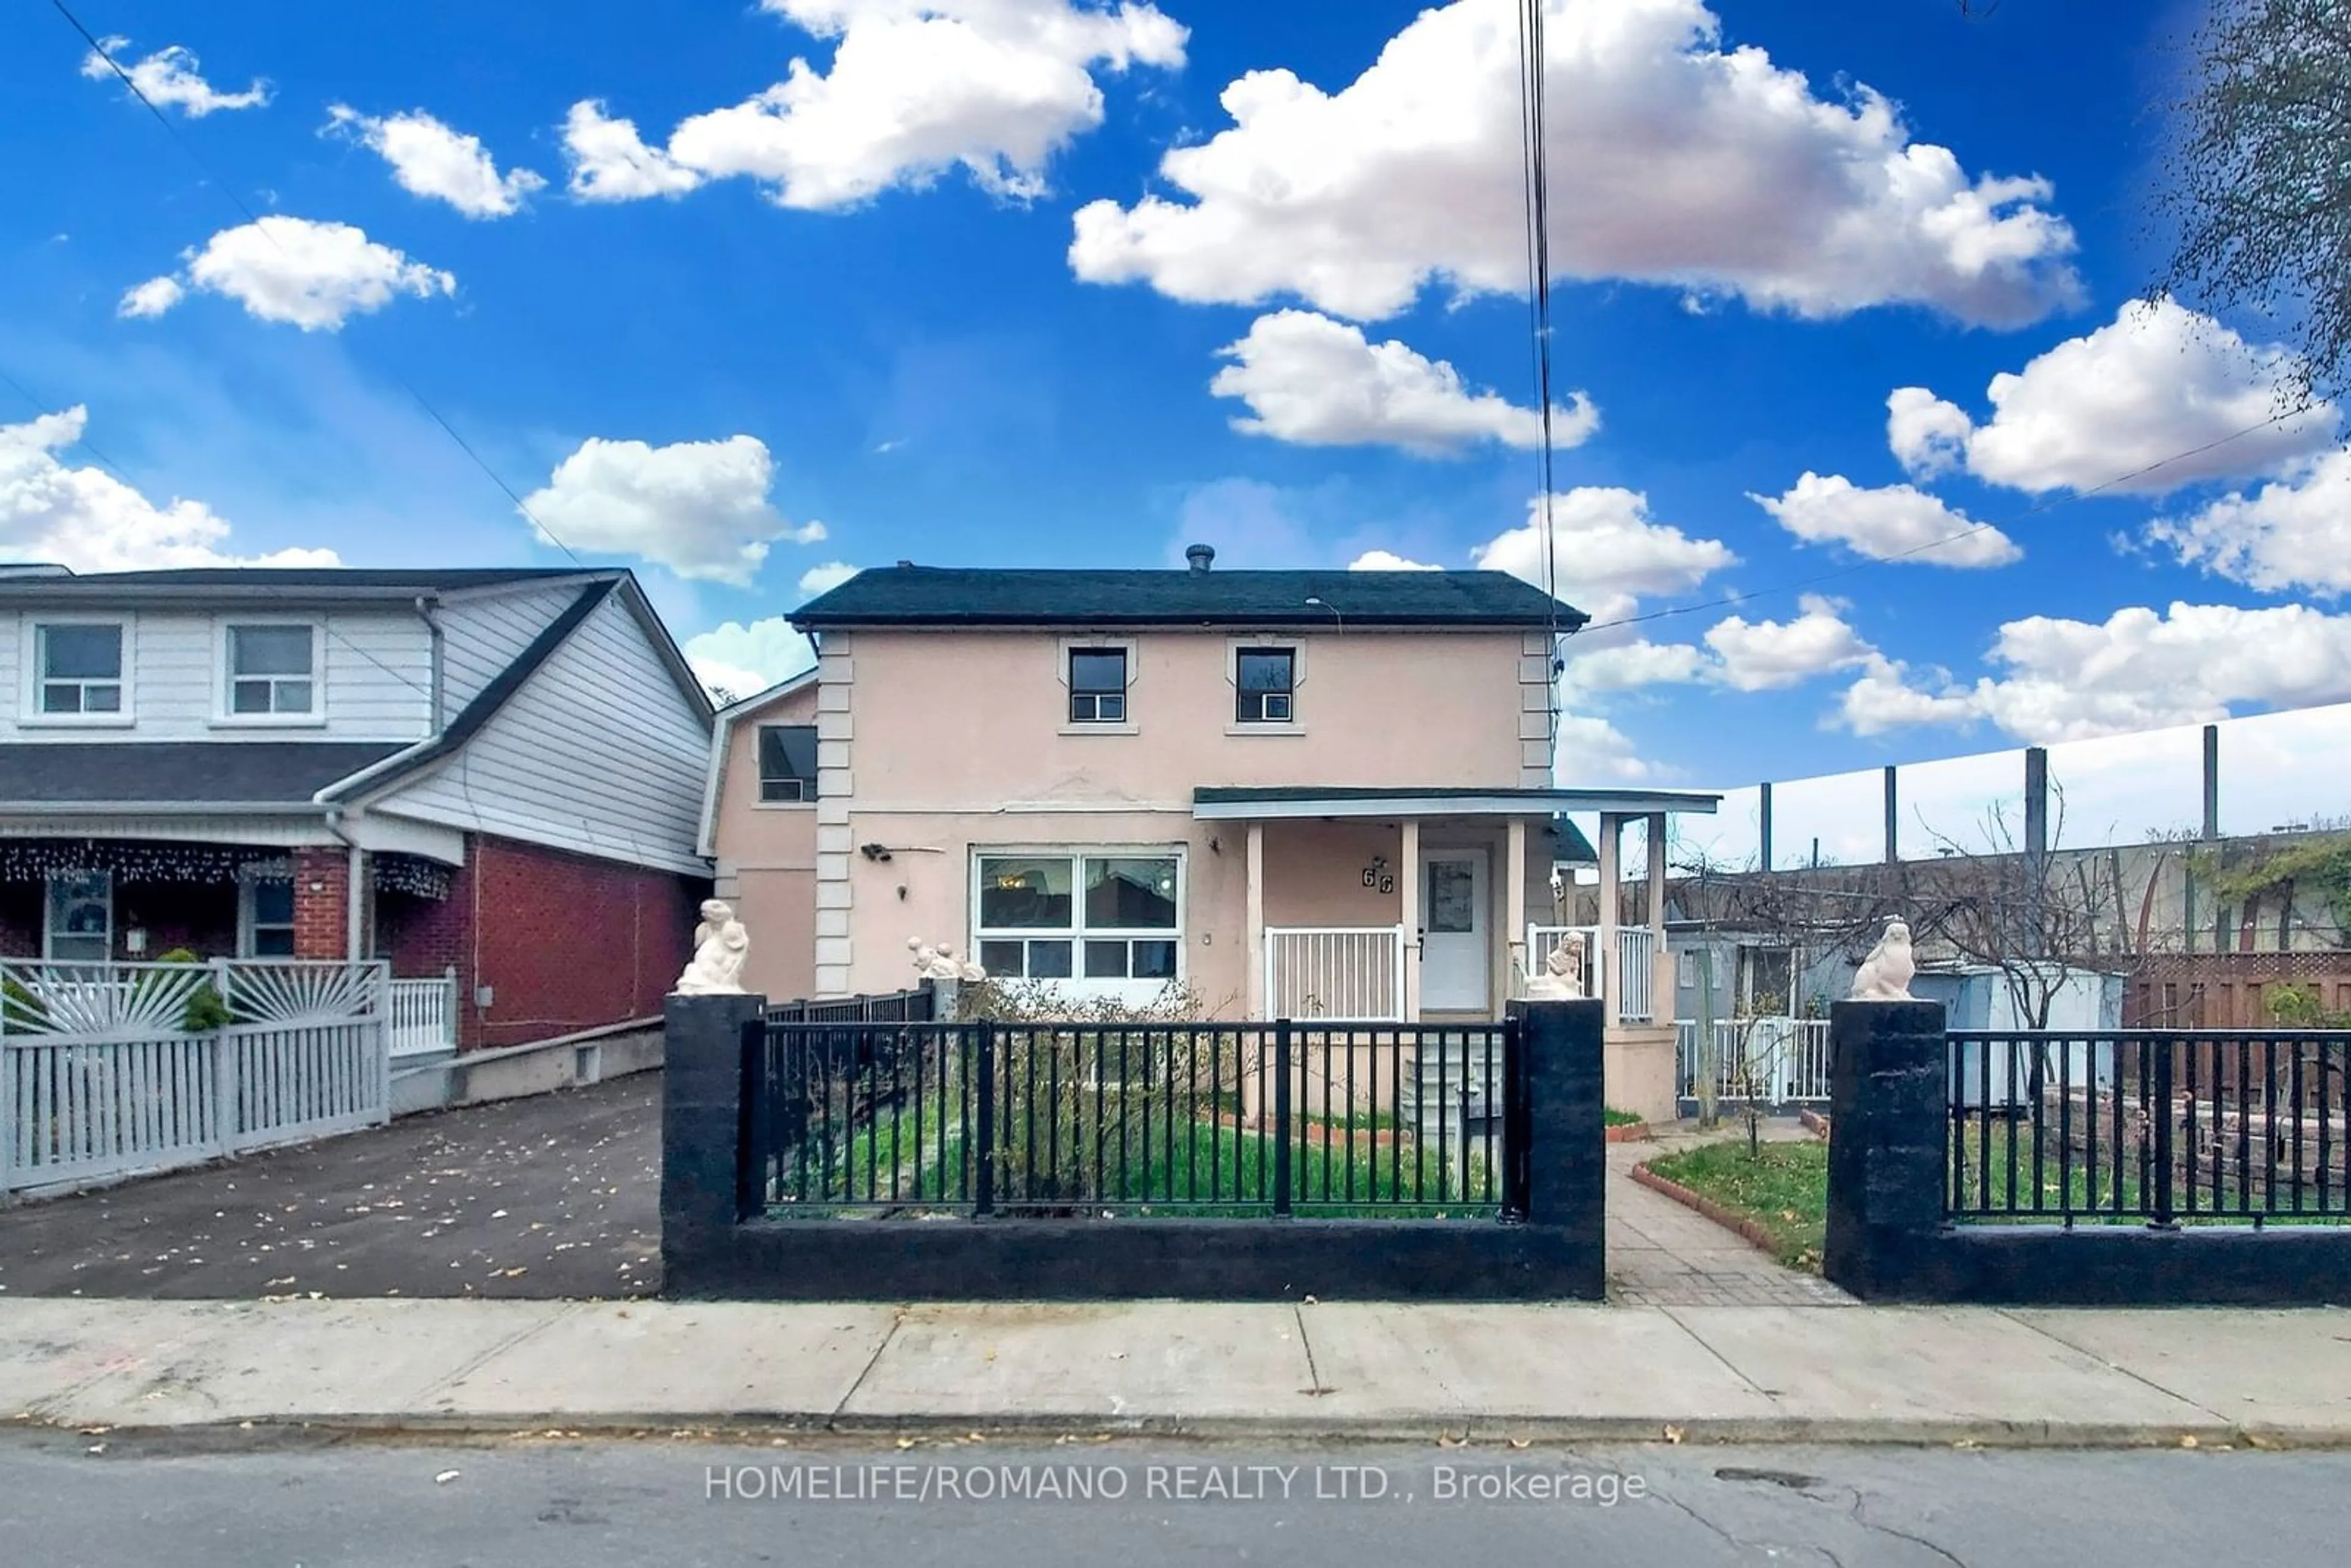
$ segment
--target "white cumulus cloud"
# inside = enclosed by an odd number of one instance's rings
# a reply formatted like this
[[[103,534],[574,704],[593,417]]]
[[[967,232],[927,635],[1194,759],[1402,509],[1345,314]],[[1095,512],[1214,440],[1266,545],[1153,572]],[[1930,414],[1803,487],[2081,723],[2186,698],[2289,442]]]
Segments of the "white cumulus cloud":
[[[1641,595],[1686,591],[1714,572],[1737,565],[1738,558],[1721,540],[1691,538],[1677,528],[1651,520],[1646,494],[1615,486],[1582,486],[1552,496],[1554,590],[1558,597],[1599,622],[1615,621],[1633,612]],[[1477,548],[1472,557],[1479,569],[1508,571],[1541,587],[1544,583],[1541,498],[1530,504],[1530,521]]]
[[[2303,591],[2332,598],[2351,591],[2351,449],[2337,448],[2282,479],[2249,494],[2232,492],[2183,518],[2158,520],[2146,530],[2150,540],[2173,548],[2181,561],[2267,592]]]
[[[1210,382],[1211,394],[1243,401],[1250,413],[1231,422],[1236,429],[1302,445],[1390,444],[1423,455],[1447,455],[1489,441],[1523,449],[1538,445],[1543,434],[1541,413],[1491,392],[1471,392],[1451,363],[1429,360],[1397,340],[1373,344],[1359,328],[1311,311],[1287,309],[1259,317],[1245,336],[1217,351],[1230,362]],[[1583,392],[1553,410],[1552,440],[1562,448],[1581,444],[1598,428],[1599,412]]]
[[[783,80],[739,103],[685,119],[658,151],[592,101],[575,106],[565,128],[575,195],[614,200],[677,193],[705,180],[740,176],[755,180],[782,206],[810,209],[844,208],[898,186],[919,187],[960,166],[984,189],[1009,200],[1030,200],[1047,190],[1046,171],[1053,153],[1102,121],[1104,102],[1096,75],[1142,66],[1174,69],[1183,65],[1186,29],[1142,0],[1109,5],[1088,0],[762,0],[762,7],[835,47],[828,68],[794,57]]]
[[[200,502],[176,497],[159,507],[130,485],[94,466],[69,466],[57,455],[80,441],[89,420],[86,408],[78,406],[0,428],[0,551],[11,559],[58,564],[83,572],[238,565],[314,566],[340,564],[332,549],[290,549],[256,558],[234,556],[223,548],[230,536],[230,524]]]
[[[730,701],[746,698],[805,671],[815,663],[815,652],[808,637],[792,627],[785,617],[771,617],[748,622],[730,622],[686,640],[682,650],[692,668],[716,698]]]
[[[1970,176],[1949,149],[1913,139],[1891,103],[1863,86],[1827,99],[1756,47],[1724,47],[1718,19],[1700,0],[1548,0],[1547,107],[1552,258],[1561,278],[1626,278],[1822,319],[1888,303],[1918,303],[1967,322],[2014,327],[2077,299],[2071,228],[2047,207],[2052,190],[2037,177]],[[1523,290],[1525,267],[1518,9],[1515,0],[1457,0],[1408,22],[1360,77],[1333,93],[1280,68],[1251,71],[1228,84],[1220,101],[1234,123],[1207,141],[1168,151],[1158,172],[1174,193],[1089,204],[1076,214],[1070,261],[1079,277],[1105,284],[1142,280],[1176,299],[1249,304],[1290,295],[1333,314],[1371,321],[1403,312],[1431,282],[1459,294]]]
[[[804,600],[815,598],[841,585],[859,574],[861,569],[844,562],[836,561],[820,564],[806,570],[799,580],[799,591]]]
[[[2143,606],[2119,610],[2101,623],[2040,615],[2003,623],[1988,660],[2001,674],[1980,677],[1970,688],[1940,678],[1922,688],[1897,664],[1875,665],[1846,697],[1845,722],[1865,733],[1910,724],[1946,724],[1984,718],[2029,744],[2052,743],[2222,719],[2240,707],[2294,707],[2351,699],[2351,618],[2300,604],[2258,609],[2174,602],[2163,612]]]
[[[198,58],[183,46],[169,46],[134,63],[122,63],[122,53],[131,39],[118,36],[99,39],[101,50],[87,54],[79,68],[82,77],[101,81],[117,79],[110,55],[144,98],[159,108],[175,108],[190,118],[201,118],[214,112],[260,107],[269,101],[269,84],[258,77],[242,92],[223,92],[213,88],[200,74]]]
[[[378,117],[368,116],[340,103],[330,106],[328,131],[350,135],[383,158],[391,167],[396,183],[414,195],[443,201],[468,217],[483,219],[508,216],[518,211],[527,196],[545,186],[545,178],[528,169],[516,168],[500,174],[490,153],[478,137],[457,131],[422,110]]]
[[[748,585],[778,539],[811,544],[827,537],[821,523],[789,524],[770,503],[774,463],[766,444],[746,434],[718,441],[685,442],[656,447],[641,441],[590,438],[555,468],[547,486],[526,497],[525,507],[544,533],[576,549],[632,555],[665,566],[681,577]]]
[[[1642,755],[1634,741],[1604,716],[1562,713],[1558,716],[1553,760],[1554,779],[1563,787],[1602,783],[1650,781],[1659,778],[1663,769]]]
[[[1420,571],[1441,570],[1442,567],[1416,561],[1384,549],[1373,549],[1361,554],[1349,563],[1349,570],[1379,571]]]
[[[1841,476],[1821,476],[1809,471],[1778,498],[1752,493],[1749,496],[1794,537],[1813,543],[1840,543],[1874,560],[1899,559],[1957,568],[1992,568],[2021,559],[2023,551],[1994,526],[1979,524],[1938,498],[1907,484],[1876,488],[1857,486]]]
[[[1750,692],[1790,686],[1834,670],[1867,664],[1876,652],[1843,617],[1837,602],[1808,594],[1800,601],[1800,615],[1790,622],[1749,622],[1736,615],[1725,619],[1707,632],[1705,641],[1719,661],[1715,676],[1736,690]]]
[[[272,215],[215,234],[202,250],[186,252],[188,286],[235,299],[257,319],[289,323],[306,330],[338,330],[351,316],[378,310],[401,294],[420,298],[454,294],[456,281],[451,274],[414,261],[397,249],[371,241],[361,229],[344,224]],[[157,315],[175,305],[185,291],[177,278],[164,276],[139,285],[125,295],[120,310],[125,315]]]
[[[1707,678],[1709,664],[1705,653],[1695,645],[1634,641],[1600,647],[1567,659],[1561,684],[1580,693],[1599,694],[1629,691],[1657,685],[1698,683]]]
[[[1899,388],[1889,399],[1888,444],[1916,477],[1961,467],[1984,481],[2039,494],[2065,488],[2158,496],[2198,482],[2271,474],[2325,449],[2333,442],[2338,413],[2328,402],[2295,409],[2281,399],[2293,361],[2284,348],[2252,344],[2219,322],[2171,302],[2135,300],[2123,305],[2113,322],[2052,348],[2017,372],[1996,375],[1986,391],[1993,415],[1980,425],[1962,409],[1923,388]]]

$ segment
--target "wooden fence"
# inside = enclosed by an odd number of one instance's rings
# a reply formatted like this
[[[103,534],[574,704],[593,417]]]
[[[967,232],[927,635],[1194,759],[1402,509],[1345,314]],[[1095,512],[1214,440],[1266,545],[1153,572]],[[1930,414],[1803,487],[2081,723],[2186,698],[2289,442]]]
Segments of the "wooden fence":
[[[2279,1023],[2270,1006],[2274,991],[2288,985],[2308,988],[2327,1011],[2351,1011],[2351,951],[2148,955],[2125,986],[2122,1023],[2125,1028],[2260,1030]]]

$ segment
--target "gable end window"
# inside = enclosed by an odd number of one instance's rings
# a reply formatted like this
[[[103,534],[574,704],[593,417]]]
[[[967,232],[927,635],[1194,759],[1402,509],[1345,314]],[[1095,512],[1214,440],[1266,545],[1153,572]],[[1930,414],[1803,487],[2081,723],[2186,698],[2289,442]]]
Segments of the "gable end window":
[[[1236,652],[1236,685],[1238,692],[1238,722],[1244,724],[1288,724],[1293,722],[1296,678],[1296,650],[1283,647],[1241,647]]]
[[[814,726],[768,726],[758,727],[759,802],[768,804],[812,801],[817,798],[817,732]]]
[[[1072,724],[1123,724],[1127,719],[1128,654],[1123,647],[1074,647],[1069,656],[1070,719]]]
[[[308,623],[232,623],[225,628],[226,710],[231,717],[309,716],[319,712],[316,675],[317,637],[315,628]]]
[[[60,622],[39,624],[36,629],[37,711],[44,716],[90,716],[114,718],[124,713],[124,628],[120,623]]]

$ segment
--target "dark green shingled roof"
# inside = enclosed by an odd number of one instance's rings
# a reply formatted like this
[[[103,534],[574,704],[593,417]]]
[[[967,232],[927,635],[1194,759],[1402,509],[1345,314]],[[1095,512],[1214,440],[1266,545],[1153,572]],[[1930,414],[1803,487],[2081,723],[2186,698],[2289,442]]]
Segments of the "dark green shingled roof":
[[[1324,625],[1337,627],[1501,627],[1575,629],[1589,617],[1508,573],[1487,571],[985,570],[900,566],[869,570],[804,605],[791,618],[796,626],[811,630],[868,626],[956,626]]]

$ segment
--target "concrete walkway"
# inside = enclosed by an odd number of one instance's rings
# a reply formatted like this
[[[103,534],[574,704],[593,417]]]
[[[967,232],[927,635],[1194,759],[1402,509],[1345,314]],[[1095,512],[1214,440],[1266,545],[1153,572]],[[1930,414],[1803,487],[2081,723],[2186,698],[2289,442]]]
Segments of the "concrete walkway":
[[[370,1301],[217,1303],[0,1299],[0,1416],[80,1429],[312,1425],[355,1432],[652,1430],[723,1433],[1155,1433],[1236,1438],[1605,1439],[2351,1446],[2351,1312],[2168,1312],[1699,1306],[1129,1303],[1074,1306]]]
[[[1855,1300],[1815,1274],[1789,1270],[1735,1233],[1630,1177],[1633,1166],[1701,1143],[1718,1142],[1744,1134],[1729,1125],[1706,1134],[1678,1128],[1646,1141],[1610,1145],[1608,1161],[1606,1265],[1611,1300],[1623,1304],[1667,1307],[1733,1306],[1852,1306]],[[1766,1124],[1766,1139],[1780,1141],[1813,1136],[1792,1120]]]

